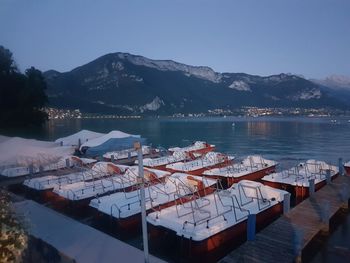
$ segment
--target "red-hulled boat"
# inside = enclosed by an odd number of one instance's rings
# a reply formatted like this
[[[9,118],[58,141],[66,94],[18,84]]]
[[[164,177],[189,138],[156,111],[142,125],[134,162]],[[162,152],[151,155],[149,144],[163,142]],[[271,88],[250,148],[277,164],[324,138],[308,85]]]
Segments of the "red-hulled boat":
[[[176,173],[166,178],[164,183],[149,185],[145,186],[146,206],[147,212],[158,211],[175,204],[175,202],[180,202],[184,203],[208,194],[212,193],[216,186],[217,181],[213,179],[208,179],[201,177],[180,173]],[[98,210],[99,214],[112,219],[119,228],[125,232],[131,232],[139,227],[141,218],[140,212],[141,212],[140,189],[130,192],[120,192],[93,199],[90,203],[90,206]]]
[[[172,172],[181,172],[190,174],[195,175],[201,175],[206,171],[210,169],[221,167],[224,167],[232,164],[233,162],[234,157],[232,156],[225,155],[221,153],[215,152],[209,152],[197,159],[187,162],[179,162],[167,165],[165,170]]]
[[[350,176],[350,161],[344,164],[345,171],[348,176]]]
[[[152,159],[150,158],[146,158],[143,160],[143,164],[145,167],[162,170],[166,170],[166,166],[173,163],[185,161],[189,161],[193,159],[195,159],[190,156],[190,154],[182,151],[175,151],[170,155]],[[139,161],[135,161],[136,164]]]
[[[315,191],[317,191],[323,187],[326,183],[326,179],[327,171],[329,171],[332,180],[338,176],[339,172],[337,167],[326,163],[322,161],[308,160],[308,161],[301,163],[296,166],[284,171],[278,173],[274,173],[267,175],[262,178],[262,182],[266,185],[276,188],[285,190],[291,193],[292,200],[297,204],[301,202],[309,196],[309,180],[313,179],[315,186]]]
[[[261,156],[252,155],[247,157],[240,162],[235,162],[234,164],[219,168],[216,168],[208,170],[203,173],[203,176],[206,176],[210,178],[215,178],[220,180],[225,187],[229,187],[233,184],[238,182],[242,180],[250,180],[255,181],[259,180],[266,175],[275,172],[278,163],[274,161],[265,159]]]
[[[209,144],[206,142],[201,141],[197,141],[192,144],[188,146],[180,148],[181,147],[175,147],[167,149],[172,153],[177,151],[181,151],[193,154],[198,154],[202,155],[215,150],[215,145]]]
[[[256,221],[258,229],[262,228],[282,213],[284,196],[287,192],[269,187],[253,181],[243,180],[226,190],[215,191],[211,194],[201,198],[196,199],[188,203],[177,202],[175,206],[169,207],[156,212],[150,213],[147,217],[149,228],[151,247],[161,247],[165,249],[167,245],[178,248],[177,253],[193,261],[200,262],[213,262],[224,256],[227,251],[234,248],[237,244],[244,241],[246,237],[247,227],[247,218],[249,214],[256,214]]]

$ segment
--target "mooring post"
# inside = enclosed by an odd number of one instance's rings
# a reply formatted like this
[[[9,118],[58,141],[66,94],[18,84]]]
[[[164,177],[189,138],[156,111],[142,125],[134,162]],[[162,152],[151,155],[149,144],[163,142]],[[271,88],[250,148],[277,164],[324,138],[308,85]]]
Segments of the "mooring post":
[[[69,168],[70,166],[70,159],[68,157],[66,160],[66,167]]]
[[[111,162],[114,163],[114,155],[112,153],[111,158]]]
[[[81,144],[81,139],[79,137],[78,142],[78,147],[80,150]]]
[[[34,173],[34,168],[33,164],[30,164],[29,167],[29,173],[32,177]]]
[[[128,152],[128,160],[132,159],[131,158],[131,152]],[[142,155],[142,152],[141,153]]]
[[[290,210],[290,199],[291,195],[290,193],[286,193],[285,195],[284,193],[283,208],[283,213],[284,215],[288,213]]]
[[[330,209],[330,202],[328,200],[324,200],[321,204],[321,222],[322,224],[321,231],[326,232],[326,233],[329,232],[329,227]]]
[[[296,228],[293,233],[293,244],[295,260],[296,263],[301,263],[302,261],[302,247],[303,235],[304,235],[302,230],[298,228]]]
[[[139,179],[141,183],[140,186],[141,206],[142,229],[143,239],[144,259],[145,263],[148,263],[149,261],[148,239],[147,225],[146,218],[146,210],[145,197],[144,180],[143,159],[142,149],[141,142],[135,142],[134,144],[134,148],[137,152],[138,161],[139,173]],[[129,151],[128,156],[129,158],[130,153]]]
[[[342,176],[344,175],[343,166],[343,159],[341,158],[339,158],[338,163],[339,175]]]
[[[310,179],[309,182],[309,196],[313,196],[315,192],[315,179]]]
[[[60,141],[60,146],[63,146],[63,141]]]
[[[42,173],[44,170],[43,166],[41,164],[39,167],[39,173]]]
[[[329,184],[331,183],[331,171],[332,170],[328,169],[326,171],[326,183]]]
[[[252,241],[255,240],[256,228],[256,214],[250,214],[248,215],[247,226],[247,239],[248,241]]]

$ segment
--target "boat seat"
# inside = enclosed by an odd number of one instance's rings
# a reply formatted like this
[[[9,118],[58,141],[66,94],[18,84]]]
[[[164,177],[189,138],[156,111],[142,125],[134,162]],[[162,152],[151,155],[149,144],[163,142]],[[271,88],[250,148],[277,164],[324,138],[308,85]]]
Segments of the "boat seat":
[[[187,176],[187,184],[189,188],[193,191],[199,191],[204,189],[204,185],[202,181],[193,177],[194,176]]]
[[[144,169],[144,177],[147,181],[151,181],[158,180],[158,178],[156,174],[148,170]]]
[[[83,166],[83,162],[80,158],[75,156],[71,156],[72,161],[76,164],[80,166]]]
[[[107,168],[108,174],[122,174],[122,172],[120,168],[112,164],[107,164]]]

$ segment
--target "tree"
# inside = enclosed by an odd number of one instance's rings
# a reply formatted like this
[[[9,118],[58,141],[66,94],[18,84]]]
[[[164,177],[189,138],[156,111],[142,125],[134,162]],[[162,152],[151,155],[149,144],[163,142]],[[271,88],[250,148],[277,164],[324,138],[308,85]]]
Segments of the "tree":
[[[41,72],[33,67],[25,71],[25,74],[20,73],[16,65],[11,52],[2,46],[0,46],[0,126],[6,127],[11,126],[36,125],[41,125],[47,118],[47,114],[41,110],[49,100],[45,92],[47,87],[43,76]]]
[[[17,72],[17,68],[13,59],[13,56],[11,52],[7,49],[2,46],[0,46],[0,74],[2,75],[6,75],[11,73],[12,72]]]
[[[27,246],[27,235],[25,225],[22,218],[15,214],[11,208],[11,198],[9,194],[5,191],[0,188],[0,262],[19,262],[22,256],[23,252]]]

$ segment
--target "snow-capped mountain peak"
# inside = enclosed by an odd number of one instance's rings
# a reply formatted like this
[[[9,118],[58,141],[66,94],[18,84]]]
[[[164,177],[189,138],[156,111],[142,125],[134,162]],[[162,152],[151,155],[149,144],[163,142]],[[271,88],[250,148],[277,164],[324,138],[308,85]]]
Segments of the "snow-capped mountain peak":
[[[310,80],[318,84],[332,88],[345,89],[350,89],[350,78],[349,76],[339,75],[334,75],[336,74],[328,76],[324,79],[321,80],[315,79]]]

